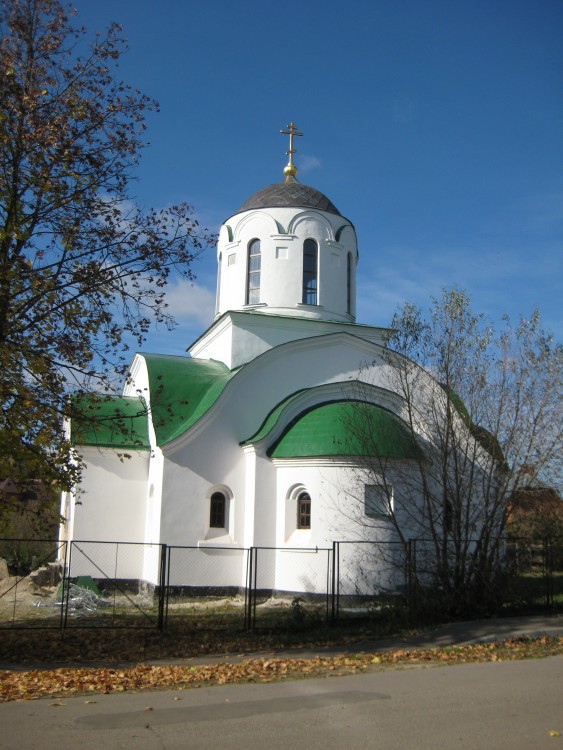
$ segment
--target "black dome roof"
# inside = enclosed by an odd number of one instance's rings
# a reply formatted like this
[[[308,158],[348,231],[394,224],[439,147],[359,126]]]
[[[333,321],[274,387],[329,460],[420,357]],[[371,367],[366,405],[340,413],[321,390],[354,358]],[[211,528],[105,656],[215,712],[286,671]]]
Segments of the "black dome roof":
[[[266,187],[253,194],[235,213],[241,213],[248,210],[270,207],[300,207],[313,208],[335,214],[341,215],[332,202],[322,192],[293,180],[287,182],[283,181]]]

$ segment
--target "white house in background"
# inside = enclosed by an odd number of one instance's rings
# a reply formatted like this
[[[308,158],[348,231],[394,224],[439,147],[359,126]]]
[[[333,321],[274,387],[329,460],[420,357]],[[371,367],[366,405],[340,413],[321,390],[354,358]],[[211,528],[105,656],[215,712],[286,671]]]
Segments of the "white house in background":
[[[142,542],[121,555],[119,577],[157,583],[159,558],[151,543],[208,549],[209,565],[191,563],[173,574],[173,585],[244,587],[245,571],[240,550],[255,547],[279,548],[271,553],[267,585],[278,591],[324,591],[326,575],[312,561],[305,575],[302,555],[291,558],[283,550],[328,547],[335,540],[358,538],[358,530],[346,507],[357,500],[345,491],[356,480],[357,456],[362,450],[348,429],[356,400],[366,402],[382,426],[382,449],[401,462],[414,457],[412,440],[402,420],[403,402],[393,389],[393,364],[386,346],[389,330],[355,323],[357,249],[355,227],[324,194],[297,181],[291,144],[283,181],[263,188],[250,197],[221,227],[217,251],[218,269],[216,314],[213,323],[188,349],[188,356],[136,354],[122,396],[96,399],[91,406],[94,424],[72,425],[73,438],[87,465],[79,492],[63,496],[61,535],[67,540]],[[110,561],[88,562],[89,555],[76,552],[72,571],[98,576]],[[377,535],[384,539],[391,533],[383,520]]]

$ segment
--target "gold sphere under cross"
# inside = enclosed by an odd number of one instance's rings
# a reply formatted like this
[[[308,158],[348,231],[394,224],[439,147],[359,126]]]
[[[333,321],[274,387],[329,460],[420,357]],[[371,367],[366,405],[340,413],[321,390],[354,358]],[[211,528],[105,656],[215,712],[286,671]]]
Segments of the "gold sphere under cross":
[[[297,169],[293,163],[293,154],[297,151],[293,146],[293,136],[303,136],[303,133],[298,131],[295,123],[291,122],[286,129],[281,130],[280,133],[289,135],[289,150],[285,152],[289,157],[288,163],[284,169],[284,175],[286,179],[291,178],[295,178],[297,174]]]

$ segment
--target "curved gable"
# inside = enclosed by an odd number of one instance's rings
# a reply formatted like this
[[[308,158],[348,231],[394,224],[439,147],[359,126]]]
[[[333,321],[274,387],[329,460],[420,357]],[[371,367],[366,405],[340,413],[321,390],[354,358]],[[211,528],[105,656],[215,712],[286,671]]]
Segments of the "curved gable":
[[[375,448],[379,457],[386,458],[416,458],[419,454],[417,447],[406,424],[391,412],[379,406],[363,402],[338,401],[322,404],[302,414],[290,424],[281,437],[267,452],[273,458],[294,458],[348,456],[363,456],[372,455]],[[368,446],[362,436],[366,431],[360,426],[365,424],[366,419],[370,420],[371,434]],[[357,423],[358,429],[354,428]]]
[[[185,432],[203,416],[215,402],[237,370],[231,371],[222,363],[216,361],[192,359],[187,357],[148,354],[143,356],[147,366],[149,385],[151,415],[158,445],[164,445]]]
[[[348,388],[358,389],[364,385],[359,378],[362,362],[372,362],[380,357],[377,353],[384,348],[348,333],[339,332],[284,342],[258,355],[239,368],[231,371],[223,364],[206,359],[170,358],[202,366],[213,365],[226,374],[205,397],[200,407],[190,414],[188,405],[179,402],[178,409],[183,418],[177,420],[175,432],[168,430],[164,442],[175,445],[168,450],[180,451],[187,441],[193,440],[198,428],[204,429],[219,420],[231,430],[241,445],[268,439],[268,435],[272,433],[271,441],[277,438],[287,422],[285,411],[289,420],[312,406],[311,402],[300,405],[300,399],[308,392],[314,395],[315,403],[341,400]],[[322,399],[317,397],[319,387],[327,390]],[[379,386],[381,391],[387,389],[383,378]],[[400,405],[386,402],[393,409],[400,409]],[[299,408],[291,411],[299,399]],[[169,420],[169,415],[165,412],[162,419]],[[162,444],[163,437],[159,436],[157,441]],[[169,387],[162,395],[169,393]]]

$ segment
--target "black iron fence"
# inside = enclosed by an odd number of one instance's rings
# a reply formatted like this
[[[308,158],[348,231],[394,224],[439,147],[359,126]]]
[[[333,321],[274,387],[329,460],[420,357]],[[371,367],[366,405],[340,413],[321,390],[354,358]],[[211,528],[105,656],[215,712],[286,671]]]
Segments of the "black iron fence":
[[[440,587],[435,584],[436,554],[431,541],[416,538],[407,542],[335,541],[330,548],[294,548],[202,546],[194,547],[120,542],[76,540],[69,543],[46,540],[0,539],[0,628],[49,628],[124,627],[165,629],[171,620],[190,617],[202,627],[244,628],[251,630],[280,622],[280,611],[297,622],[305,616],[326,624],[388,611],[398,605],[413,612],[422,604],[433,607]],[[494,581],[497,605],[505,611],[563,608],[563,539],[540,539],[508,538],[499,540],[499,554],[493,576],[489,570],[488,582]],[[471,541],[464,546],[469,555],[477,551]]]
[[[205,545],[200,547],[190,546],[170,546],[166,548],[165,580],[162,589],[163,628],[167,626],[170,620],[190,616],[211,627],[242,627],[245,620],[245,578],[250,551],[244,548]]]
[[[0,540],[0,628],[29,627],[64,627],[64,615],[62,589],[62,572],[67,566],[68,546],[66,542],[58,542],[53,540],[12,538]]]
[[[245,593],[245,622],[247,630],[252,630],[261,624],[265,627],[271,626],[271,610],[275,608],[276,602],[288,604],[294,608],[289,612],[295,617],[302,611],[305,603],[326,621],[330,620],[332,608],[331,603],[332,599],[334,548],[254,547],[248,550],[248,558]],[[257,610],[259,606],[264,608],[264,616],[257,618]]]
[[[64,627],[98,627],[102,626],[117,627],[163,627],[164,610],[162,603],[162,594],[166,587],[166,545],[120,542],[74,541],[69,544],[67,563],[63,572],[62,596],[63,618]]]

